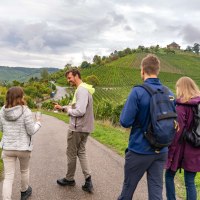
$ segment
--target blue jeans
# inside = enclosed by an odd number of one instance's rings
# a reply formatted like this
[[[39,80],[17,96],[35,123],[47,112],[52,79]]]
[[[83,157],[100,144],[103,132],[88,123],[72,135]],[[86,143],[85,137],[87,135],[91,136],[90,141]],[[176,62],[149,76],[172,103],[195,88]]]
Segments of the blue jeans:
[[[195,181],[196,172],[191,172],[184,170],[184,178],[186,190],[186,196],[187,196],[186,200],[197,200],[197,194],[196,190]],[[174,182],[174,178],[176,174],[176,172],[172,171],[173,170],[168,169],[165,174],[166,188],[166,192],[167,200],[176,200],[175,187]]]

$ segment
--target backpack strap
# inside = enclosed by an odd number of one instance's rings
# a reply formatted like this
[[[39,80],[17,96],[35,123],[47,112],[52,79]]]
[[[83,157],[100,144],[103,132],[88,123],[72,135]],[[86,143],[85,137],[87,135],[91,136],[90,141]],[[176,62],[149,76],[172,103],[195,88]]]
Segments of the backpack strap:
[[[178,141],[181,145],[186,139],[186,137],[187,131],[191,130],[192,126],[196,126],[198,125],[194,123],[198,123],[194,121],[194,116],[193,116],[193,120],[190,125],[188,129],[184,128],[184,129]],[[191,104],[176,102],[176,105],[180,105],[191,108],[193,113],[193,115],[198,115],[197,114],[198,104]]]
[[[158,92],[162,92],[168,94],[169,93],[169,89],[165,86],[162,85],[162,89],[153,89],[152,87],[145,83],[141,84],[143,85],[137,85],[134,87],[141,87],[145,89],[151,96],[157,92],[160,91]]]
[[[152,96],[155,92],[155,90],[154,90],[148,85],[144,83],[140,86],[142,87]]]

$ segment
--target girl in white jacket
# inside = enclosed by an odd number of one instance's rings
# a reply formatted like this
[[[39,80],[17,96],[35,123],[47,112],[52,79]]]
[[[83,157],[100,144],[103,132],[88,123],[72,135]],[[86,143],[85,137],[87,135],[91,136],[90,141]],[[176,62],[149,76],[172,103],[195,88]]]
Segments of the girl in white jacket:
[[[3,200],[11,200],[12,192],[12,187],[14,179],[16,161],[18,157],[20,163],[21,179],[21,200],[25,200],[32,194],[32,189],[29,185],[29,164],[31,152],[33,147],[32,145],[32,141],[31,137],[38,131],[41,126],[40,121],[34,122],[31,111],[25,104],[24,98],[24,93],[21,87],[11,87],[8,91],[6,95],[6,104],[2,108],[0,112],[0,129],[3,133],[3,136],[1,142],[2,153],[2,157],[4,165],[4,171],[5,177],[4,179],[2,192]]]

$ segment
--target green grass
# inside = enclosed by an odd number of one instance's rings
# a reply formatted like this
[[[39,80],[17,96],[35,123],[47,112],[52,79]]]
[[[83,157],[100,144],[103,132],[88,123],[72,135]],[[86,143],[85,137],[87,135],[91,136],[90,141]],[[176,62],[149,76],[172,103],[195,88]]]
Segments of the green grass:
[[[69,117],[66,113],[62,113],[58,112],[60,113],[55,113],[50,111],[42,110],[42,114],[50,115],[51,116],[55,117],[60,120],[65,121],[63,122],[69,123]]]
[[[124,130],[115,128],[108,124],[101,122],[95,122],[95,131],[90,135],[101,143],[104,144],[109,147],[116,151],[119,154],[124,156],[124,152],[127,147],[128,143],[128,141],[129,133],[128,133]]]
[[[183,199],[186,199],[186,192],[184,182],[184,170],[181,170],[181,173],[179,173],[179,170],[176,175],[177,176],[176,181],[177,179],[176,189],[178,196]],[[197,175],[195,179],[195,182],[197,190],[197,200],[200,200],[200,173],[197,173]]]

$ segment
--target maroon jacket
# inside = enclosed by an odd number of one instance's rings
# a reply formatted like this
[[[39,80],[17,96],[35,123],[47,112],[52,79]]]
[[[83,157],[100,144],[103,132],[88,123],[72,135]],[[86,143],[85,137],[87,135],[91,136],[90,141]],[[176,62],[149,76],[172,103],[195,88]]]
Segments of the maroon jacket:
[[[179,129],[176,133],[175,137],[172,143],[169,147],[168,158],[166,165],[166,169],[171,169],[172,171],[176,171],[177,169],[182,168],[188,171],[195,172],[200,172],[200,148],[195,148],[193,147],[188,143],[184,140],[180,143],[180,137],[183,132],[184,128],[188,129],[193,119],[193,112],[191,107],[183,104],[177,104],[176,109],[178,117]],[[200,97],[196,97],[192,99],[186,104],[196,105],[194,104],[200,103]],[[177,99],[177,103],[180,103],[179,99],[178,101]]]

